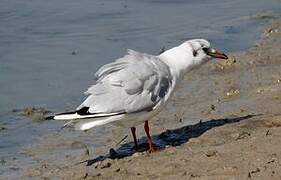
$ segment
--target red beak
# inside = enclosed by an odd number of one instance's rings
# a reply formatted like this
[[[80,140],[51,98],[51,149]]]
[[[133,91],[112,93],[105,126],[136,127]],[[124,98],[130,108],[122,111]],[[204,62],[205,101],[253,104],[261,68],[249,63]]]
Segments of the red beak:
[[[228,59],[227,55],[225,55],[225,54],[220,52],[220,51],[214,49],[210,49],[207,53],[207,55],[208,55],[215,58],[220,59]]]

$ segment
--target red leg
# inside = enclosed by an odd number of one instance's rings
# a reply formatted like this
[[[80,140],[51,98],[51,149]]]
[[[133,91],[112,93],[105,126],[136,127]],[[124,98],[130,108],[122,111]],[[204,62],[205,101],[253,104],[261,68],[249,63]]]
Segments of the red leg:
[[[149,152],[155,152],[156,150],[156,149],[153,144],[152,141],[152,139],[149,132],[149,127],[147,119],[145,122],[144,129],[146,133],[147,137],[147,139],[149,146]]]
[[[139,149],[138,148],[138,145],[136,135],[136,128],[135,127],[131,127],[131,131],[132,133],[135,146],[135,150]]]

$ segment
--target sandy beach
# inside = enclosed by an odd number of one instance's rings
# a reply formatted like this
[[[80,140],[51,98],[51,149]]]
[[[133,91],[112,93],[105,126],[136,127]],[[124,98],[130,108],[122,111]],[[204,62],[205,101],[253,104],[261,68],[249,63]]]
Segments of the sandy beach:
[[[155,142],[159,149],[156,153],[149,154],[146,150],[146,140],[143,135],[142,126],[137,127],[142,148],[139,153],[134,151],[131,137],[128,130],[119,130],[123,132],[115,136],[113,131],[104,141],[106,151],[111,153],[107,154],[102,151],[98,151],[85,142],[90,142],[93,135],[91,131],[83,132],[77,137],[69,137],[65,139],[64,135],[65,131],[61,131],[45,136],[38,142],[25,148],[23,153],[37,163],[23,168],[22,179],[29,179],[168,179],[183,179],[206,180],[231,179],[235,180],[246,179],[281,179],[281,72],[281,20],[273,19],[265,28],[258,43],[248,50],[229,54],[230,59],[226,61],[214,61],[207,64],[199,70],[192,72],[186,76],[181,88],[175,95],[165,110],[151,121],[151,131]],[[118,143],[127,133],[129,135],[124,142]],[[193,86],[188,86],[192,80]],[[74,130],[65,130],[70,133]],[[93,157],[93,153],[99,155]]]

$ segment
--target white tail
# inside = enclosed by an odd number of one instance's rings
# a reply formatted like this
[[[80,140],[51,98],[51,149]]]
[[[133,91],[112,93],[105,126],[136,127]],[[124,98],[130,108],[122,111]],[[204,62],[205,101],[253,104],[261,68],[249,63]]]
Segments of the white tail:
[[[82,118],[80,117],[82,116],[76,113],[72,113],[74,114],[63,114],[55,115],[53,119],[56,120],[70,120]]]
[[[73,122],[75,123],[75,129],[80,130],[87,130],[94,127],[104,125],[111,122],[117,121],[123,118],[125,116],[122,114],[120,115],[105,117],[99,118],[95,118],[83,119]]]
[[[108,123],[122,119],[124,116],[124,114],[116,113],[100,114],[96,114],[80,115],[76,112],[72,112],[74,113],[64,113],[56,115],[52,118],[55,120],[71,120],[71,121],[65,124],[64,127],[66,126],[73,125],[74,123],[75,129],[80,130],[86,130],[92,128],[96,126],[100,126]]]
[[[106,117],[122,114],[124,113],[113,113],[101,114],[103,113],[97,114],[93,114],[81,115],[76,112],[72,112],[74,113],[64,113],[56,115],[52,118],[55,120],[67,120],[82,119],[95,118],[102,117]]]

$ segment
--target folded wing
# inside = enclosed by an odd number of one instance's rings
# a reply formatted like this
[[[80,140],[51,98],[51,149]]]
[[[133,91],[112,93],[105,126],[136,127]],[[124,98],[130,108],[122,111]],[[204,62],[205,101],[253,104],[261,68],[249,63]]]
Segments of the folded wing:
[[[86,107],[89,114],[99,114],[120,113],[122,112],[127,113],[131,113],[143,111],[149,111],[157,107],[160,102],[166,100],[172,89],[172,76],[169,67],[157,57],[129,50],[127,55],[119,59],[112,63],[105,65],[98,70],[96,74],[97,80],[96,84],[90,87],[85,93],[89,95],[87,98],[77,109],[78,111]]]

